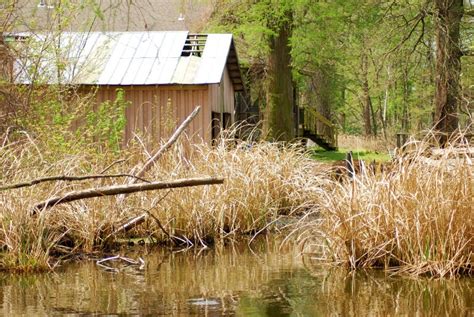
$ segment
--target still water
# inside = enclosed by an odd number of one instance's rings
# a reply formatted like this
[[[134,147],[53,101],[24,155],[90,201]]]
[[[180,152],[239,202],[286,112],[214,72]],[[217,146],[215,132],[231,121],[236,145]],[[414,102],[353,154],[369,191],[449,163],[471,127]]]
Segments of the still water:
[[[252,243],[252,249],[245,245],[173,253],[165,250],[147,250],[144,246],[126,255],[131,258],[143,257],[145,263],[144,267],[118,265],[116,271],[109,271],[97,265],[95,261],[87,261],[66,265],[54,273],[23,275],[0,275],[0,316],[258,316],[414,316],[474,316],[474,278],[455,281],[418,280],[391,277],[378,272],[363,272],[351,274],[343,270],[314,269],[308,270],[308,261],[297,256],[294,246],[288,245],[284,247],[268,239]]]

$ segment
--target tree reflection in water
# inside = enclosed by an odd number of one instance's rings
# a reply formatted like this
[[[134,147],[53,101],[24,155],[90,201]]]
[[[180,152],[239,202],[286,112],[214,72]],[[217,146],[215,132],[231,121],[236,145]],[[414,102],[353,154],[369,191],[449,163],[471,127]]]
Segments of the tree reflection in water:
[[[341,269],[306,268],[292,245],[281,246],[268,237],[252,244],[252,250],[245,244],[209,249],[201,252],[191,250],[174,254],[164,250],[145,251],[141,248],[129,256],[142,256],[146,262],[146,268],[142,270],[130,267],[118,273],[105,272],[91,261],[68,265],[56,273],[32,275],[0,275],[1,315],[9,316],[22,315],[85,315],[98,314],[190,316],[277,316],[380,315],[447,315],[451,316],[474,315],[474,279],[450,280],[416,280],[398,277],[390,277],[380,272],[368,272],[350,273]]]

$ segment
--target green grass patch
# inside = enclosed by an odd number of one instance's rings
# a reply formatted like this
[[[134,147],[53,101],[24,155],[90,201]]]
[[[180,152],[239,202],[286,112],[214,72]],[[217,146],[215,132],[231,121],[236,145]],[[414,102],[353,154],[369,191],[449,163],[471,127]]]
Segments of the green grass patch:
[[[316,147],[311,150],[311,157],[317,160],[329,162],[338,161],[346,159],[347,153],[351,150],[345,149],[340,149],[337,151],[328,151],[323,149]],[[361,150],[352,151],[354,159],[367,161],[371,161],[384,162],[390,160],[390,156],[386,153],[373,152],[369,151]]]

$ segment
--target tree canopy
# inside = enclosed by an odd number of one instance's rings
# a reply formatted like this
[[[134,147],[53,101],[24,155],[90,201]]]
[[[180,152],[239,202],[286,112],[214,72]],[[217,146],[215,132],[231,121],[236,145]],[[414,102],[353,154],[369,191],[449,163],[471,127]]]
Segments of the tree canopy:
[[[358,0],[317,1],[313,0],[265,0],[259,1],[233,0],[217,2],[209,29],[234,32],[238,39],[239,51],[249,69],[248,73],[252,86],[254,99],[258,99],[269,126],[281,132],[286,130],[271,122],[276,121],[290,126],[294,123],[285,121],[284,117],[289,115],[289,109],[278,98],[276,108],[270,95],[282,96],[281,90],[272,79],[277,78],[288,85],[291,81],[298,90],[294,98],[301,105],[313,107],[337,124],[345,133],[362,133],[368,135],[385,135],[400,132],[414,132],[434,127],[447,133],[472,122],[473,79],[471,50],[473,41],[473,19],[471,14],[462,14],[469,9],[461,0],[410,0],[406,1]],[[281,63],[289,63],[288,68],[273,66],[272,57],[278,49],[278,45],[287,47],[290,59],[279,58]],[[277,39],[287,39],[286,43],[271,41]],[[292,79],[284,78],[290,70]],[[278,119],[272,118],[272,113],[277,113]]]

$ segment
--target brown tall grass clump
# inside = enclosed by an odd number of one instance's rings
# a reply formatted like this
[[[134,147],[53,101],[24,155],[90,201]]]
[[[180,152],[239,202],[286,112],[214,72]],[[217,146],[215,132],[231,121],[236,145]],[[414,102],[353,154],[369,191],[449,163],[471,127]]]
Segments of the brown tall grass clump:
[[[474,273],[474,166],[468,150],[461,154],[456,144],[437,152],[437,157],[432,156],[427,143],[420,143],[411,152],[393,162],[390,172],[380,175],[364,174],[358,175],[353,179],[337,185],[327,194],[328,202],[320,207],[320,217],[309,224],[305,223],[306,231],[302,240],[307,248],[322,260],[345,265],[351,268],[384,268],[388,270],[417,275],[428,275],[438,277],[452,277]]]
[[[366,136],[350,135],[346,134],[342,134],[338,136],[338,144],[339,148],[344,149],[350,149],[354,151],[369,151],[373,152],[386,153],[390,149],[395,147],[395,143],[382,137]]]
[[[224,177],[224,185],[215,185],[136,193],[124,197],[112,196],[88,199],[58,205],[41,211],[35,217],[31,214],[32,206],[50,197],[75,190],[128,183],[126,178],[113,178],[67,182],[46,182],[33,186],[0,191],[0,269],[16,269],[25,270],[52,267],[51,254],[59,256],[84,252],[103,251],[119,238],[149,238],[157,242],[169,242],[186,246],[207,245],[216,240],[237,240],[244,235],[252,235],[269,229],[285,215],[298,213],[313,207],[319,201],[320,191],[314,189],[324,187],[323,166],[308,157],[300,147],[291,145],[284,146],[274,143],[251,143],[223,138],[217,145],[193,144],[184,140],[163,156],[143,177],[150,181],[165,181],[188,177],[211,176]],[[133,173],[132,168],[145,161],[149,154],[139,145],[132,145],[118,153],[100,153],[84,150],[54,158],[42,150],[42,146],[30,141],[8,145],[0,148],[1,184],[13,184],[53,175],[80,175],[97,174],[106,169],[106,174]],[[117,231],[123,224],[140,215],[146,215],[146,221],[127,231]]]
[[[243,234],[254,234],[270,227],[283,216],[297,213],[307,209],[308,202],[317,202],[319,193],[313,190],[324,178],[317,175],[323,173],[324,167],[307,156],[304,150],[295,145],[282,146],[276,143],[259,142],[255,143],[239,141],[229,138],[223,138],[215,145],[182,143],[161,158],[153,170],[149,172],[146,178],[164,180],[197,176],[222,176],[225,180],[224,185],[176,189],[162,193],[144,193],[127,198],[128,206],[120,206],[122,211],[131,207],[140,212],[148,209],[152,217],[151,222],[154,227],[153,236],[159,240],[176,239],[183,242],[202,245],[217,239],[236,239]],[[155,226],[155,218],[159,220],[163,228]]]

